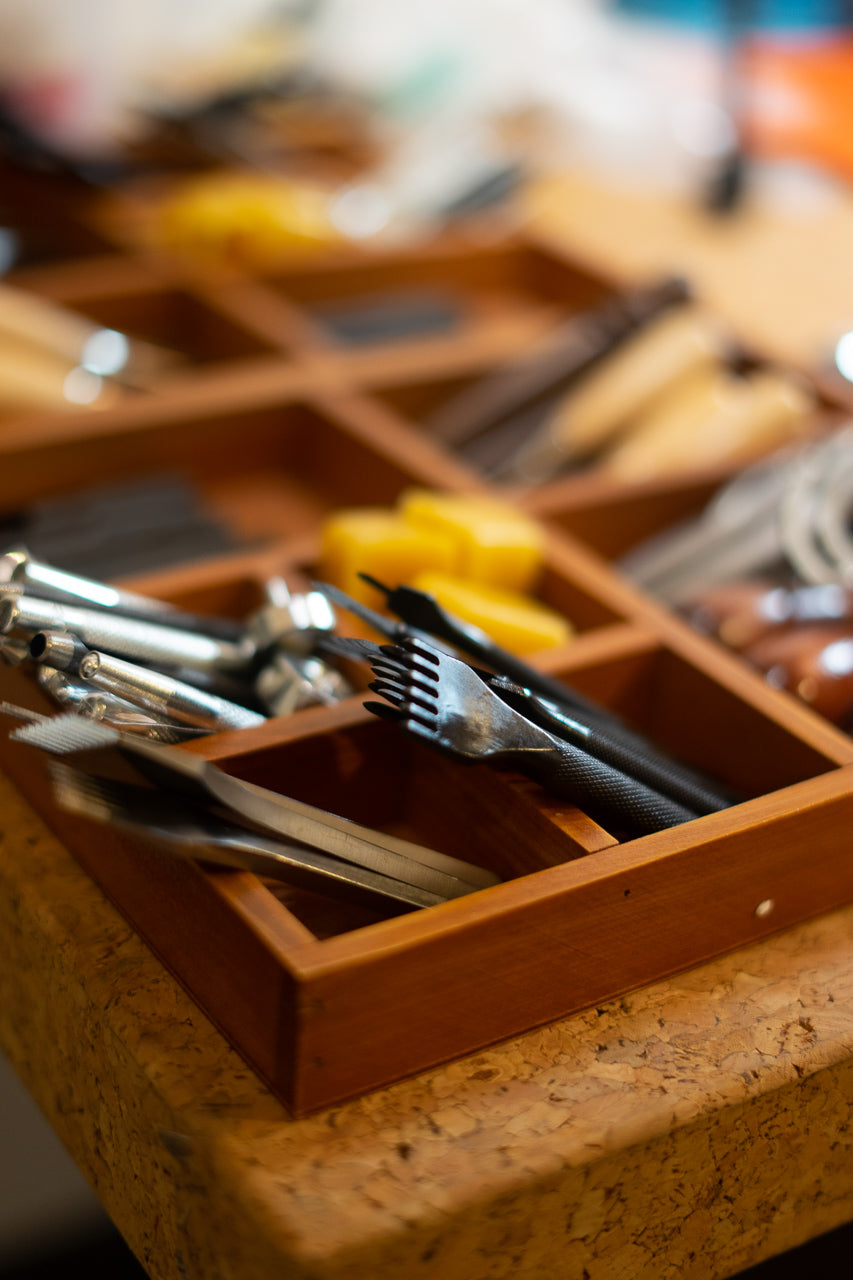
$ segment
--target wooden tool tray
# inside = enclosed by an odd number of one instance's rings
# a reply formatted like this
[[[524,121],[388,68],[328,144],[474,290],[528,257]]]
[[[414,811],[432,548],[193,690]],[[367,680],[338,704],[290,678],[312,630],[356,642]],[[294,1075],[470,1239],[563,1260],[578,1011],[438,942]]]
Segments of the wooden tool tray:
[[[630,526],[607,545],[571,522],[571,495],[545,510],[548,544],[538,595],[570,618],[578,632],[569,644],[538,656],[541,667],[614,710],[658,744],[735,789],[744,800],[730,809],[654,835],[626,841],[514,774],[452,763],[365,712],[360,696],[184,745],[233,774],[491,868],[503,882],[465,898],[390,919],[235,872],[207,869],[56,809],[41,753],[2,737],[2,764],[86,868],[271,1088],[297,1113],[327,1105],[653,980],[853,899],[853,869],[846,849],[853,808],[853,742],[638,593],[602,557],[643,527],[641,497],[611,487],[599,493],[600,527]],[[465,492],[483,484],[371,388],[385,381],[449,381],[499,360],[546,324],[605,295],[613,287],[528,240],[455,244],[388,258],[369,270],[354,256],[299,266],[268,280],[113,253],[19,274],[17,280],[108,323],[184,351],[184,372],[107,410],[16,419],[0,424],[0,515],[91,485],[170,470],[186,477],[235,539],[236,550],[136,576],[131,586],[199,611],[242,618],[261,602],[264,580],[275,573],[302,584],[314,573],[322,518],[343,505],[390,504],[411,484]],[[316,302],[440,280],[458,292],[461,321],[455,333],[345,349],[321,331]],[[48,711],[35,684],[19,669],[5,669],[3,697]],[[707,476],[645,492],[655,502],[666,491],[676,514],[714,484]]]

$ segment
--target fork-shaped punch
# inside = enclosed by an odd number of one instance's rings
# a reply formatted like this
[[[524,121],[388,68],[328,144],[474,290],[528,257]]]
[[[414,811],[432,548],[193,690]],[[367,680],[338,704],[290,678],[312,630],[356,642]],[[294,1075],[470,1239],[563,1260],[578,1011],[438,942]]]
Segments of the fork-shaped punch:
[[[737,802],[738,797],[726,791],[720,784],[643,743],[636,745],[630,736],[609,737],[594,723],[585,723],[570,716],[559,706],[504,677],[473,667],[479,678],[508,705],[539,727],[677,802],[699,815],[719,811]],[[366,663],[379,670],[386,659],[381,646],[369,640],[332,634],[323,637],[319,647],[322,652]]]
[[[455,759],[481,762],[522,772],[562,799],[570,800],[602,823],[616,825],[630,835],[639,835],[671,827],[697,817],[696,813],[532,723],[501,700],[466,663],[433,649],[423,640],[411,638],[398,645],[382,645],[382,658],[371,663],[375,677],[370,690],[387,700],[383,703],[365,702],[366,709],[399,723],[405,730]]]

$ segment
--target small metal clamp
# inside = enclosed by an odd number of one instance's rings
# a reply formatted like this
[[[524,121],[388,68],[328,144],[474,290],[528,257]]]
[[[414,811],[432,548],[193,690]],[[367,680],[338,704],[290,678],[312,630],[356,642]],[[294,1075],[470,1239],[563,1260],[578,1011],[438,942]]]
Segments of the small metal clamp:
[[[352,694],[352,688],[341,673],[317,657],[287,653],[277,648],[256,678],[254,688],[261,703],[271,716],[284,716],[311,705],[331,705]]]
[[[247,619],[248,635],[260,651],[277,645],[292,654],[310,654],[318,634],[332,632],[336,625],[336,617],[330,601],[321,592],[313,590],[302,593],[292,593],[282,577],[272,577],[264,584],[267,601]]]

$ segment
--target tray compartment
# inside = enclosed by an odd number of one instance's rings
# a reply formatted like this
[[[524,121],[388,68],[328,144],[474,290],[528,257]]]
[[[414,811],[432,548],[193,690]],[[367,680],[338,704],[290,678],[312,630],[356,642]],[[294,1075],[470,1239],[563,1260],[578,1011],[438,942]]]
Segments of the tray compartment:
[[[325,254],[319,263],[307,257],[295,261],[285,269],[264,278],[303,305],[374,295],[377,290],[440,285],[477,292],[485,297],[496,296],[520,300],[573,301],[578,305],[590,305],[610,291],[601,278],[539,244],[532,237],[502,238],[498,243],[478,243],[474,235],[466,239],[461,234],[412,249],[368,251],[346,250]]]
[[[367,1075],[381,1071],[393,1056],[401,1073],[440,1059],[463,1025],[469,1050],[494,1038],[611,996],[821,910],[830,898],[845,899],[853,890],[853,874],[845,857],[843,826],[850,818],[850,750],[827,740],[804,751],[782,705],[768,722],[746,707],[754,747],[783,762],[770,781],[778,790],[676,829],[605,848],[491,889],[464,903],[331,941],[303,977],[312,994],[311,1015],[305,1022],[305,1072],[296,1082],[306,1100],[318,1089],[343,1090],[354,1065],[341,1054],[370,1022],[369,1048],[358,1050]],[[638,654],[618,703],[624,710],[639,701],[636,720],[651,719],[650,707],[665,686],[670,694],[653,718],[677,736],[684,731],[677,718],[686,683],[712,697],[716,682],[666,649]],[[417,992],[417,1012],[401,1046],[390,1029],[406,992]],[[693,753],[700,763],[721,763],[726,744],[717,741],[709,748],[693,720]],[[574,683],[592,688],[596,680],[576,670]],[[648,687],[648,663],[658,664],[657,679]]]
[[[596,1001],[819,911],[853,893],[853,874],[841,854],[850,808],[850,746],[815,726],[811,743],[787,717],[787,700],[772,699],[768,715],[748,703],[751,681],[731,673],[730,688],[720,697],[720,680],[668,646],[638,645],[636,654],[611,662],[620,672],[596,670],[594,662],[571,670],[572,682],[586,694],[609,686],[611,705],[666,746],[689,741],[688,759],[721,772],[730,764],[731,742],[689,713],[690,704],[704,714],[717,701],[724,729],[744,738],[742,758],[763,757],[752,777],[752,798],[734,808],[655,835],[622,843],[589,841],[584,857],[531,787],[526,796],[564,844],[565,857],[553,865],[530,865],[529,845],[542,849],[541,836],[529,840],[530,812],[520,808],[516,778],[434,761],[422,752],[406,756],[403,772],[426,769],[415,784],[421,800],[407,809],[403,831],[410,836],[438,835],[445,822],[465,838],[458,851],[476,858],[485,829],[475,827],[480,804],[491,818],[490,787],[496,791],[499,819],[523,833],[508,882],[447,906],[346,931],[298,952],[300,1014],[279,1047],[298,1046],[287,1067],[294,1090],[288,1100],[298,1111],[320,1105]],[[270,784],[286,774],[306,799],[325,795],[316,767],[322,756],[336,755],[338,771],[359,778],[344,762],[361,740],[375,760],[376,726],[356,724],[345,729],[343,742],[292,740],[288,747],[251,752],[249,734],[242,735],[243,750],[221,763],[231,772]],[[354,816],[376,819],[375,802],[359,780],[351,799],[338,792]],[[429,773],[434,769],[438,795],[454,799],[437,820]],[[806,861],[810,884],[801,889]]]
[[[551,803],[537,787],[483,765],[456,763],[358,708],[351,723],[336,729],[323,728],[315,716],[315,733],[218,762],[230,773],[320,807],[334,807],[334,811],[353,820],[410,839],[487,868],[506,880],[567,861],[613,841],[575,814],[573,805]],[[449,794],[454,795],[452,808],[441,802]]]
[[[611,559],[617,557],[637,542],[682,518],[698,513],[715,491],[739,470],[727,462],[700,465],[659,477],[630,480],[609,475],[593,460],[568,467],[552,479],[532,486],[491,476],[486,461],[504,457],[547,418],[560,394],[546,395],[529,409],[510,414],[506,423],[463,446],[444,445],[433,425],[433,416],[506,363],[494,359],[481,348],[462,349],[438,369],[398,360],[396,367],[365,363],[369,375],[362,388],[398,425],[404,425],[453,457],[454,462],[537,516],[550,519]],[[842,422],[837,401],[833,401],[809,378],[818,393],[817,405],[800,437],[803,441],[818,437]],[[752,362],[757,369],[766,363],[755,357]],[[517,351],[506,354],[511,359],[518,356]]]
[[[302,954],[306,1004],[303,1024],[302,1069],[295,1072],[294,1109],[307,1111],[388,1080],[391,1062],[397,1077],[617,995],[825,910],[829,900],[850,900],[853,880],[844,831],[851,815],[849,768],[799,785],[780,795],[749,803],[738,818],[717,814],[671,832],[644,838],[484,892],[477,909],[414,920],[395,920],[322,944],[322,952]],[[370,932],[373,951],[358,947]],[[399,1012],[415,1004],[403,1027]]]
[[[187,290],[166,287],[115,297],[72,299],[71,305],[103,326],[116,329],[175,350],[185,356],[194,365],[223,362],[267,355],[276,349],[271,345],[267,345]]]
[[[94,486],[162,472],[183,475],[194,483],[200,494],[236,534],[251,542],[274,542],[314,528],[323,516],[352,499],[354,485],[363,504],[391,504],[404,486],[425,483],[424,475],[403,459],[378,450],[340,415],[309,403],[284,399],[279,403],[220,410],[185,403],[183,412],[144,417],[117,414],[87,419],[92,438],[85,443],[80,432],[47,442],[24,433],[15,448],[7,439],[0,485],[0,504],[9,512],[33,502]]]
[[[589,465],[568,470],[562,475],[541,485],[526,487],[495,482],[493,487],[505,493],[530,513],[549,520],[608,557],[614,558],[634,544],[672,523],[700,511],[718,487],[732,476],[731,466],[706,467],[687,474],[633,482],[617,480]],[[375,378],[364,387],[364,394],[375,400],[393,421],[430,441],[438,449],[445,448],[430,429],[430,416],[493,370],[494,365],[481,351],[458,354],[454,366],[434,373],[414,365],[407,369],[400,363],[392,379]],[[479,478],[482,472],[474,459],[465,456],[465,450],[448,450],[456,464]],[[542,405],[542,416],[548,412],[547,402]]]
[[[795,701],[765,688],[759,678],[723,658],[713,673],[673,645],[637,640],[634,647],[599,661],[589,655],[576,666],[564,660],[570,649],[562,650],[563,664],[555,673],[570,688],[615,712],[625,723],[665,751],[733,788],[745,801],[814,778],[853,761],[853,743],[804,711],[804,724]],[[434,772],[438,789],[464,787],[473,779],[473,796],[494,776],[516,780],[514,773],[448,761],[404,733],[350,707],[345,724],[334,728],[316,717],[309,736],[300,733],[296,715],[285,738],[271,746],[262,728],[227,736],[221,748],[214,739],[198,740],[191,749],[213,759],[229,772],[273,789],[286,789],[312,804],[322,804],[332,778],[347,784],[334,794],[353,809],[344,815],[383,828],[403,821],[407,837],[429,843],[434,822],[458,835],[453,813],[433,813],[430,804],[415,804],[406,818],[395,805],[411,794],[404,779],[411,773]],[[534,850],[514,855],[522,875],[552,860],[550,852]],[[442,850],[478,861],[471,831],[466,831],[457,847]],[[512,786],[512,797],[524,790],[544,809],[549,807],[541,788]],[[420,814],[430,831],[413,828],[412,812]],[[485,846],[498,848],[490,834]],[[503,875],[500,865],[483,863]]]
[[[533,339],[559,320],[600,300],[610,289],[599,279],[532,240],[519,237],[495,245],[451,236],[432,246],[413,250],[331,253],[316,265],[307,260],[265,277],[266,284],[303,312],[313,326],[316,340],[332,349],[390,346],[398,360],[406,344],[436,344],[437,350],[466,341],[480,342],[493,336],[495,358],[504,354],[504,338],[511,335]],[[412,314],[394,321],[394,312],[408,307]],[[359,332],[358,313],[364,316]]]
[[[0,483],[0,512],[8,520],[37,501],[57,500],[83,489],[161,475],[180,477],[197,494],[199,506],[219,524],[235,547],[227,565],[196,563],[187,578],[178,567],[160,584],[155,566],[137,571],[148,594],[164,594],[193,609],[200,606],[194,591],[208,592],[213,613],[221,582],[239,577],[241,561],[259,593],[264,575],[295,572],[304,583],[317,574],[318,533],[325,516],[347,505],[392,507],[403,490],[413,487],[465,488],[452,467],[446,475],[437,454],[409,449],[409,434],[380,431],[366,403],[359,399],[287,400],[219,412],[187,405],[183,413],[144,417],[137,425],[128,417],[91,418],[93,439],[84,447],[79,434],[32,444],[27,433],[16,449],[7,441]],[[535,595],[567,616],[579,633],[624,622],[621,593],[599,591],[594,573],[582,581],[562,569],[548,549]]]
[[[628,724],[674,757],[719,780],[745,799],[774,791],[826,772],[840,763],[853,762],[853,744],[848,745],[838,734],[821,735],[818,724],[796,725],[791,719],[798,709],[789,698],[768,697],[762,680],[733,661],[716,663],[713,672],[678,646],[652,641],[632,654],[570,670],[565,664],[559,673],[577,690],[616,711]]]
[[[151,384],[166,383],[194,368],[256,360],[280,351],[279,344],[267,340],[255,329],[243,325],[216,296],[220,292],[175,276],[144,262],[106,257],[87,262],[66,264],[48,269],[18,273],[15,284],[56,302],[101,325],[158,345],[176,354],[175,364],[165,368]]]

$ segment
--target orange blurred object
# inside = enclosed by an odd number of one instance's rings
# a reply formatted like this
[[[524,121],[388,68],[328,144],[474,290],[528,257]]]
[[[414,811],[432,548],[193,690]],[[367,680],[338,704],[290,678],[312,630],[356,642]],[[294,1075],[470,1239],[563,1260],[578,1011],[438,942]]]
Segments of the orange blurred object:
[[[760,37],[747,42],[738,57],[748,89],[742,126],[747,147],[754,155],[775,158],[795,158],[809,161],[853,179],[853,36],[843,32],[819,37]]]

